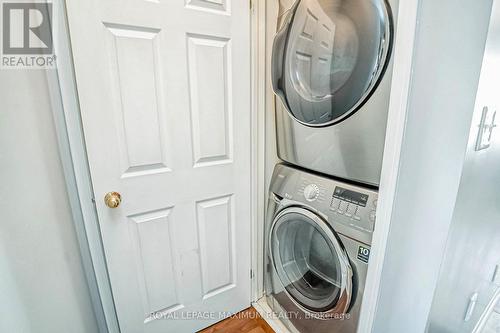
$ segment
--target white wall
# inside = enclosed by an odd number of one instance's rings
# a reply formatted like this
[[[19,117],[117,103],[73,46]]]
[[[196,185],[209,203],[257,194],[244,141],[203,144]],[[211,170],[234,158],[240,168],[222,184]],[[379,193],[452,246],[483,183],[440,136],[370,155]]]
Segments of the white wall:
[[[373,329],[373,333],[423,333],[425,329],[440,268],[459,184],[471,120],[488,25],[491,1],[445,0],[421,0],[419,7],[419,20],[417,25],[412,75],[403,143],[400,159],[400,166],[386,253],[382,273],[380,291]]]
[[[496,109],[500,118],[500,95],[498,90],[500,85],[500,1],[496,0],[494,3],[477,96],[476,105],[468,142],[467,153],[447,244],[446,256],[442,265],[439,281],[436,290],[429,320],[428,332],[433,333],[447,332],[462,333],[471,332],[499,286],[492,283],[496,265],[500,263],[500,135],[498,127],[493,131],[491,146],[487,149],[476,152],[475,147],[483,106],[489,106],[492,110]],[[471,295],[478,291],[477,305],[469,321],[464,321],[464,317]]]
[[[38,333],[71,332],[97,332],[96,320],[91,306],[89,294],[83,271],[59,157],[47,85],[44,72],[40,70],[0,70],[0,332],[34,332]]]

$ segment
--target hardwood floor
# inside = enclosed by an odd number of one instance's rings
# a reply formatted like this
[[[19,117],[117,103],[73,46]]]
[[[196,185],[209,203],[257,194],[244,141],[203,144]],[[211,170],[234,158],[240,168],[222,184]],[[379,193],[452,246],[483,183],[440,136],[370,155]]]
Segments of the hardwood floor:
[[[267,323],[253,307],[249,307],[251,308],[246,309],[227,319],[213,325],[199,332],[200,333],[275,333],[272,329]]]

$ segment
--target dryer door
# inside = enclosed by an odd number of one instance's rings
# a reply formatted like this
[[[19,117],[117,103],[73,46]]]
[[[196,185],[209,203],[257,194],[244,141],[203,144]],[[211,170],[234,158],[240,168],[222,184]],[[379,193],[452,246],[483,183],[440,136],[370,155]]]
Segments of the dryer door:
[[[334,232],[325,221],[311,211],[297,207],[292,207],[284,210],[277,215],[273,223],[269,240],[272,261],[278,277],[286,292],[293,302],[303,310],[321,319],[337,318],[348,311],[352,297],[352,289],[353,273],[346,252],[339,242]]]
[[[285,17],[274,41],[272,61],[272,75],[273,89],[291,116],[304,125],[316,127],[331,125],[346,119],[362,106],[372,93],[381,79],[389,61],[389,55],[392,42],[392,19],[389,5],[383,0],[297,0]]]

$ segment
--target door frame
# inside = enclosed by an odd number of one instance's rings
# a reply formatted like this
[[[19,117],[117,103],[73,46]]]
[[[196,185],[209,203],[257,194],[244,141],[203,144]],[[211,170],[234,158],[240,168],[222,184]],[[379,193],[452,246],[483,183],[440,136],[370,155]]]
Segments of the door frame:
[[[57,56],[57,69],[46,70],[46,74],[56,131],[58,147],[71,209],[73,221],[80,250],[83,269],[85,273],[92,305],[100,332],[120,333],[120,329],[114,302],[98,220],[83,131],[67,18],[65,1],[54,1],[53,6],[54,45]],[[265,0],[248,0],[250,8],[251,91],[251,207],[251,265],[249,273],[251,277],[251,298],[249,304],[258,300],[263,295],[263,239],[265,196],[265,113],[266,71]]]

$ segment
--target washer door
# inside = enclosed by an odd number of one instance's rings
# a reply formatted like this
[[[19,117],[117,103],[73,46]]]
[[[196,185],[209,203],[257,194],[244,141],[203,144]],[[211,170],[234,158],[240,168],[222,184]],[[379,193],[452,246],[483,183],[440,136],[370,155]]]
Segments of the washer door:
[[[389,61],[389,54],[392,42],[392,21],[389,5],[383,0],[297,0],[287,14],[275,39],[273,48],[272,71],[273,89],[280,98],[286,110],[299,122],[305,125],[314,127],[331,125],[346,119],[362,106],[372,93],[381,79]]]
[[[340,244],[332,230],[324,220],[310,211],[302,208],[292,207],[284,210],[277,215],[272,226],[269,241],[272,261],[278,277],[288,296],[303,310],[321,319],[328,319],[345,313],[349,310],[352,294],[352,285],[353,273],[346,252]]]

